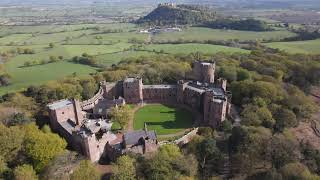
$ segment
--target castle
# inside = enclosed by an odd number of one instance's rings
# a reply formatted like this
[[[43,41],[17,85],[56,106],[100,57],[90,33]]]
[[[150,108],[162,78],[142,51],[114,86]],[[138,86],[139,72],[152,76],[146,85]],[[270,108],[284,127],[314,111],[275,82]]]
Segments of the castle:
[[[89,100],[81,102],[75,99],[58,101],[48,105],[51,127],[61,135],[66,138],[68,142],[72,147],[86,156],[93,162],[97,162],[102,158],[108,158],[112,160],[118,156],[126,152],[145,153],[156,151],[158,147],[157,136],[155,131],[148,131],[146,126],[142,131],[129,132],[122,134],[114,134],[111,130],[112,123],[109,118],[110,108],[127,104],[160,103],[186,107],[196,113],[201,114],[201,119],[199,123],[215,128],[221,124],[226,118],[230,111],[231,103],[231,94],[226,91],[227,84],[226,80],[222,79],[215,80],[215,70],[216,66],[214,62],[204,61],[195,61],[192,66],[192,71],[187,78],[191,80],[179,80],[176,85],[144,85],[142,78],[136,77],[128,77],[122,81],[110,83],[104,82],[101,83],[99,92]]]
[[[176,3],[161,3],[157,5],[159,6],[157,7],[169,7],[176,8],[177,7]]]

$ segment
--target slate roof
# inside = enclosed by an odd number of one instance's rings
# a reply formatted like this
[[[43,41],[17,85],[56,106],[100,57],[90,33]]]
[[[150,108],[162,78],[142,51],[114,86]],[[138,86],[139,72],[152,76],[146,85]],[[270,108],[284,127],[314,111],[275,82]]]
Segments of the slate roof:
[[[155,140],[157,139],[156,132],[154,131],[147,131],[147,132],[143,130],[139,131],[137,131],[125,133],[124,136],[124,140],[127,146],[128,145],[133,145],[138,144],[139,140],[139,139],[148,137],[150,139]]]

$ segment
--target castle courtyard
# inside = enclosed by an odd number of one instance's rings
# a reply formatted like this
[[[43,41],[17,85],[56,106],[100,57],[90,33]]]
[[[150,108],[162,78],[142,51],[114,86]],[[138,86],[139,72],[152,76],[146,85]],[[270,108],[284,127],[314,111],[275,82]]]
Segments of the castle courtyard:
[[[134,123],[134,130],[138,130],[143,129],[145,123],[147,123],[149,130],[155,130],[158,135],[162,135],[173,134],[183,131],[193,126],[193,117],[192,113],[185,109],[159,104],[149,104],[151,105],[146,105],[142,107],[135,112]]]

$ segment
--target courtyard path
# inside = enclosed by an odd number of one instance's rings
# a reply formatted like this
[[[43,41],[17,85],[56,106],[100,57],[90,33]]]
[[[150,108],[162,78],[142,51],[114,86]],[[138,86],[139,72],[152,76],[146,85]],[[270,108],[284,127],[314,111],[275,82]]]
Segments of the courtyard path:
[[[134,115],[136,111],[140,109],[140,108],[144,106],[145,105],[138,105],[134,107],[133,110],[133,115],[131,119],[129,121],[127,125],[127,132],[133,132],[134,130],[133,121],[134,123]]]

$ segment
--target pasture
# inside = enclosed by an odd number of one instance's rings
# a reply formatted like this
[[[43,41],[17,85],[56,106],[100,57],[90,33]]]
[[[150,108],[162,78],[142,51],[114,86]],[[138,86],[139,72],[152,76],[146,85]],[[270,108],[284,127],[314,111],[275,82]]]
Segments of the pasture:
[[[153,40],[158,41],[176,41],[181,40],[190,41],[195,40],[199,41],[212,40],[218,41],[223,40],[236,40],[236,39],[240,41],[271,40],[275,40],[282,39],[282,38],[295,36],[296,34],[285,30],[277,31],[258,32],[230,30],[214,29],[198,27],[191,27],[180,32],[166,33],[162,33],[156,34],[153,38]]]
[[[266,45],[268,47],[283,50],[289,53],[299,53],[316,54],[320,54],[320,39],[316,39],[318,40],[301,41],[287,42],[283,42],[267,43],[263,45]]]
[[[7,72],[11,75],[12,81],[12,85],[0,88],[0,96],[7,93],[21,90],[32,85],[40,85],[52,80],[62,79],[67,76],[73,75],[75,73],[80,76],[85,75],[96,72],[94,68],[85,65],[75,64],[64,61],[60,62],[42,65],[38,65],[30,67],[21,68],[15,67],[8,68]]]
[[[192,115],[189,111],[182,109],[167,106],[159,104],[155,104],[153,105],[147,105],[141,108],[135,113],[134,122],[134,128],[135,130],[139,130],[143,129],[144,125],[144,123],[147,123],[148,129],[149,130],[155,130],[158,135],[162,135],[173,134],[180,132],[184,130],[192,127],[193,123]]]
[[[237,48],[216,45],[192,43],[186,44],[145,44],[142,48],[136,49],[132,47],[138,43],[145,42],[149,42],[151,37],[148,34],[143,34],[137,33],[139,27],[129,23],[115,23],[111,24],[88,24],[66,25],[19,26],[0,26],[0,53],[10,53],[8,60],[4,64],[4,71],[1,73],[8,73],[12,78],[12,84],[6,87],[0,87],[0,94],[15,91],[36,84],[41,84],[51,80],[58,80],[75,72],[79,75],[87,75],[95,72],[99,69],[92,67],[69,62],[72,57],[81,55],[86,53],[95,57],[99,65],[104,66],[109,66],[127,58],[145,56],[147,57],[161,53],[168,54],[187,54],[197,52],[201,52],[207,54],[213,54],[218,52],[235,53],[249,53],[249,51]],[[254,40],[258,38],[277,38],[295,35],[286,31],[260,32],[262,33],[239,31],[217,30],[205,28],[192,27],[183,30],[182,32],[168,33],[160,33],[152,37],[155,40],[177,40],[181,39],[190,40],[205,40],[209,39],[218,40],[238,39],[243,40]],[[27,68],[22,66],[27,62],[35,62],[48,61],[51,56],[60,57],[64,58],[61,62],[48,64],[37,65]],[[34,54],[18,54],[18,49],[32,49]],[[49,47],[50,42],[54,44],[54,47]]]
[[[160,44],[150,45],[146,47],[147,50],[154,51],[152,50],[161,51],[161,49],[164,53],[173,54],[181,54],[190,53],[201,52],[205,54],[212,54],[220,52],[233,53],[239,52],[240,53],[248,53],[251,51],[243,50],[244,49],[230,47],[217,45],[203,44],[191,43],[189,44]]]

